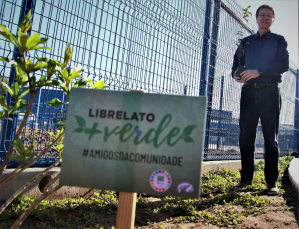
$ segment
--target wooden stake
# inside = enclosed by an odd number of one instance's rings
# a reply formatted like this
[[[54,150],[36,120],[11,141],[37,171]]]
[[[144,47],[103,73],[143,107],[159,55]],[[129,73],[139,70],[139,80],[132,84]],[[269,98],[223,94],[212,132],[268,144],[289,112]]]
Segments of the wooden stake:
[[[136,201],[137,193],[136,193],[119,192],[118,206],[116,224],[116,229],[134,229],[134,225],[136,208]]]

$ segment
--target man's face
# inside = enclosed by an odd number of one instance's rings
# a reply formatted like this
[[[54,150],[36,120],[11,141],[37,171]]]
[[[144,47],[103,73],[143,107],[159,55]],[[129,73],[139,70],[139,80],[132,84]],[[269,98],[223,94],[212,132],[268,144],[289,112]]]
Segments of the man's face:
[[[259,29],[264,29],[268,30],[274,21],[274,18],[273,11],[267,8],[263,8],[259,10],[258,15],[259,15],[256,19]],[[271,16],[273,17],[268,17]]]

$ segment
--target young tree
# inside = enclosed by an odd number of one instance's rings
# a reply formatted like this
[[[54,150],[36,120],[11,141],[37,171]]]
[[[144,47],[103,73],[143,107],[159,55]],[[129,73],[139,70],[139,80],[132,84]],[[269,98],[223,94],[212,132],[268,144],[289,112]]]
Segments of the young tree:
[[[80,66],[69,67],[72,55],[71,47],[68,45],[64,54],[64,61],[62,62],[44,57],[33,59],[27,59],[26,52],[42,49],[50,49],[49,47],[41,46],[48,42],[46,38],[40,37],[40,33],[35,33],[29,36],[27,32],[32,27],[31,18],[31,11],[22,20],[20,24],[17,37],[12,34],[4,25],[0,25],[0,34],[8,41],[20,50],[22,57],[12,60],[7,57],[0,58],[4,62],[8,63],[16,68],[16,75],[15,82],[8,86],[8,81],[1,80],[0,84],[15,100],[14,104],[7,104],[4,94],[0,95],[0,106],[4,109],[0,111],[0,119],[6,119],[10,120],[9,115],[17,113],[24,113],[23,119],[15,134],[14,138],[0,167],[0,177],[10,160],[14,160],[24,162],[15,169],[4,179],[0,183],[0,187],[6,184],[47,153],[51,149],[55,149],[59,155],[59,160],[28,182],[11,196],[0,208],[0,215],[9,204],[13,200],[32,183],[39,179],[48,171],[53,167],[58,165],[61,161],[61,156],[63,152],[63,148],[64,128],[65,122],[61,122],[60,130],[56,134],[48,133],[52,141],[48,143],[44,150],[38,154],[33,151],[35,144],[34,140],[27,148],[20,137],[30,114],[34,97],[41,88],[47,86],[55,86],[62,89],[67,98],[66,104],[56,98],[47,103],[51,106],[55,106],[68,105],[70,93],[72,87],[87,87],[97,89],[107,88],[103,81],[99,81],[93,84],[92,80],[82,76],[84,69]],[[20,226],[24,220],[37,205],[41,201],[54,192],[61,188],[60,184],[49,190],[49,188],[59,179],[58,175],[46,185],[41,195],[20,217],[11,228],[16,228]],[[33,73],[39,71],[47,73],[38,79],[37,79]],[[29,92],[29,96],[28,103],[23,99]]]

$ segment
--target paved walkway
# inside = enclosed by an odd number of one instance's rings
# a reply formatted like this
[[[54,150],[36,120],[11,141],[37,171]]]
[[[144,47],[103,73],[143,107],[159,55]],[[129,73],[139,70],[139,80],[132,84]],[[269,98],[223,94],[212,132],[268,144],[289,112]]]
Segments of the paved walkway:
[[[290,163],[288,170],[289,174],[289,177],[292,184],[295,189],[297,190],[298,198],[299,200],[299,158],[294,158]]]

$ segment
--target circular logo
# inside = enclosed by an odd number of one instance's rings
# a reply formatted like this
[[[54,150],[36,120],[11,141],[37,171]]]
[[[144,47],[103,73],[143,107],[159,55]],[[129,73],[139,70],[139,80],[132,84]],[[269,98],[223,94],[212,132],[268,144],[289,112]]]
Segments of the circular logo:
[[[169,189],[170,185],[171,187],[172,180],[170,174],[165,170],[157,170],[153,172],[150,177],[150,184],[153,189],[158,192],[164,192]]]

